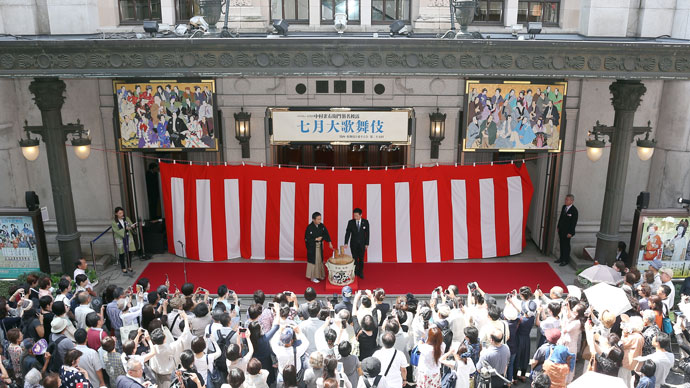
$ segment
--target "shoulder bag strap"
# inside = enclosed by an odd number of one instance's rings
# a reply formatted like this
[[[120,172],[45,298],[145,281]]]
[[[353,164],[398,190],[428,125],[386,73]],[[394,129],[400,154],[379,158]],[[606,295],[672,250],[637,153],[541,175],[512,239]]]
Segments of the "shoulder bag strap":
[[[171,332],[174,328],[176,323],[180,316],[179,312],[178,312],[174,319],[173,320],[173,321],[170,328]]]
[[[375,377],[374,382],[372,386],[372,388],[377,388],[380,381],[382,377],[383,376],[379,375]]]
[[[388,374],[396,357],[397,353],[397,349],[394,349],[394,353],[388,366],[385,372],[384,376],[387,377]]]

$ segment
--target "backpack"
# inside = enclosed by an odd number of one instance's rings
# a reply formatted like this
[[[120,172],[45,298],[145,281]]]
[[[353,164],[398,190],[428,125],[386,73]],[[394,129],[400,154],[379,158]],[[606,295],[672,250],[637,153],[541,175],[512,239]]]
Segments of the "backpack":
[[[227,355],[227,349],[231,342],[230,339],[234,333],[230,332],[227,336],[223,336],[220,330],[217,330],[217,343],[221,351],[221,356],[214,360],[214,370],[219,373],[223,381],[227,381],[228,374],[226,353]],[[209,324],[209,335],[211,328]]]
[[[58,351],[58,347],[59,343],[67,338],[66,336],[62,335],[54,341],[50,343],[46,351],[50,353],[51,357],[49,361],[48,370],[54,373],[59,373],[60,369],[63,364],[63,360],[61,356]]]
[[[370,384],[367,378],[363,376],[363,380],[365,384],[366,388],[377,388],[380,381],[382,377],[381,375],[377,375],[374,380],[373,384]]]

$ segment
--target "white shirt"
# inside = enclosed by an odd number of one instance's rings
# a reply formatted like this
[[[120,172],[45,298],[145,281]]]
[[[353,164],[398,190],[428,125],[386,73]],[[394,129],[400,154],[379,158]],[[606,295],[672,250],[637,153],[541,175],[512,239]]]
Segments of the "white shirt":
[[[465,364],[461,361],[456,361],[456,374],[457,378],[455,388],[470,388],[470,375],[476,371],[476,368],[472,359],[467,357]]]
[[[78,365],[85,370],[88,374],[89,380],[93,387],[100,387],[100,382],[97,373],[98,370],[102,370],[103,368],[102,360],[96,351],[84,345],[78,345],[74,348],[82,352],[82,354],[78,361]]]
[[[77,275],[82,274],[86,275],[85,271],[79,268],[76,268],[73,275],[74,275],[73,280],[76,280]],[[92,284],[91,283],[87,275],[86,289],[90,289],[93,290]]]
[[[301,341],[300,345],[297,347],[296,352],[297,366],[295,363],[295,354],[292,347],[286,347],[280,344],[280,332],[277,332],[272,338],[270,342],[271,347],[278,361],[278,366],[279,372],[282,376],[282,370],[288,365],[295,365],[296,368],[296,372],[299,372],[302,368],[302,364],[300,361],[301,356],[304,354],[309,346],[309,342],[302,332],[297,335],[297,339]]]
[[[379,360],[381,364],[381,373],[386,381],[387,386],[391,388],[402,388],[403,382],[401,372],[401,368],[405,368],[409,365],[404,354],[396,349],[395,348],[387,349],[384,348],[377,351],[372,355]],[[390,364],[390,369],[386,376],[386,371],[388,368]]]
[[[65,294],[58,294],[55,298],[54,302],[61,301],[67,305],[69,304],[69,300],[68,302],[67,297]]]
[[[358,384],[356,388],[367,388],[366,384],[364,383],[364,379],[368,379],[369,385],[373,388],[373,383],[374,385],[375,378],[367,378],[364,376],[360,376],[358,380]],[[391,387],[387,384],[386,379],[382,377],[379,382],[377,386],[377,388],[397,388],[395,387]],[[382,373],[384,372],[383,370]]]
[[[426,375],[431,375],[440,373],[440,362],[435,362],[433,352],[433,347],[428,344],[424,343],[417,346],[420,353],[420,355],[417,368],[418,372],[423,373]],[[441,354],[445,353],[445,344],[441,344]],[[382,369],[384,368],[382,365]]]
[[[214,368],[214,360],[220,356],[222,352],[220,348],[215,341],[212,341],[212,347],[215,347],[215,352],[209,353],[204,352],[199,358],[195,354],[194,365],[198,373],[202,376],[207,376],[207,372],[213,372]]]
[[[655,376],[656,380],[655,387],[660,388],[662,384],[664,384],[669,373],[674,364],[675,358],[673,353],[658,350],[648,356],[638,357],[635,359],[639,361],[644,361],[649,359],[655,362],[656,368]]]
[[[88,314],[95,311],[88,305],[80,305],[75,309],[74,313],[77,324],[77,328],[86,328],[85,319]]]
[[[675,287],[672,281],[668,281],[668,282],[663,283],[663,285],[667,285],[670,289],[670,293],[667,298],[663,301],[667,306],[670,311],[673,307],[674,305],[675,293]]]
[[[302,321],[299,325],[300,330],[305,336],[308,340],[310,344],[307,350],[308,354],[314,352],[317,348],[315,340],[315,334],[322,325],[325,323],[317,318],[310,318],[309,319]]]

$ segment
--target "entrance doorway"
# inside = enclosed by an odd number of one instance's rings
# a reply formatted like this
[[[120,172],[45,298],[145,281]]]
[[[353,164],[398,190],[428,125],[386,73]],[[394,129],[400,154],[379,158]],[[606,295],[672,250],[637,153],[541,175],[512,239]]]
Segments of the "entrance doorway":
[[[393,167],[406,165],[409,157],[409,145],[367,144],[338,145],[322,144],[292,144],[290,145],[280,145],[272,146],[274,164],[297,166],[342,167]]]

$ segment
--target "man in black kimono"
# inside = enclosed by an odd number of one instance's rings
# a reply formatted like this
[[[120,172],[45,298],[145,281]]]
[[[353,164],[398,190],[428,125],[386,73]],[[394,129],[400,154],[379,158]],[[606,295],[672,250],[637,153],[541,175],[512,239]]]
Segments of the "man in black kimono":
[[[319,283],[319,281],[325,278],[325,271],[323,263],[323,241],[328,242],[331,249],[333,250],[333,246],[328,232],[326,228],[321,222],[322,218],[319,212],[312,213],[312,222],[307,227],[305,233],[305,241],[307,252],[307,266],[306,277],[311,279],[315,283]]]
[[[370,233],[368,220],[362,218],[362,210],[356,207],[353,211],[353,218],[348,223],[345,236],[344,244],[347,246],[349,241],[352,256],[355,261],[355,275],[363,279],[364,254],[369,244],[369,239]]]

